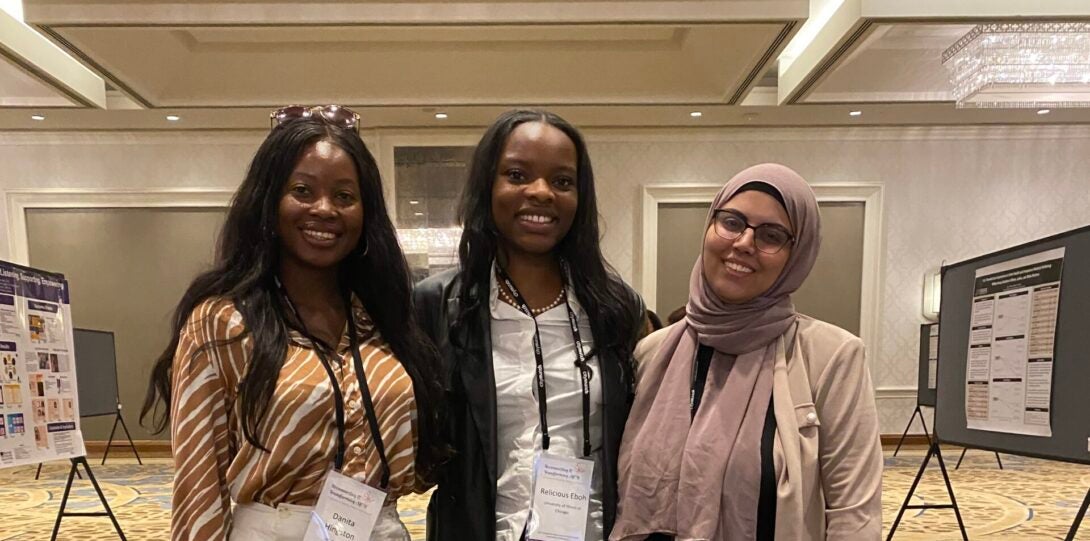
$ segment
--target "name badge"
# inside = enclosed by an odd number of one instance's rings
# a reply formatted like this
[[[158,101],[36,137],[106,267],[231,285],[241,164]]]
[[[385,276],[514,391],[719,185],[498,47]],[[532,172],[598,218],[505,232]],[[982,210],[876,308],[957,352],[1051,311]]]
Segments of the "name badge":
[[[543,541],[584,541],[588,514],[594,464],[593,460],[561,457],[544,453],[538,455],[535,461],[533,473],[533,494],[527,532],[528,539]]]
[[[385,500],[386,494],[380,490],[343,475],[332,468],[327,474],[317,503],[312,513],[310,521],[304,537],[304,541],[365,541],[369,540]]]

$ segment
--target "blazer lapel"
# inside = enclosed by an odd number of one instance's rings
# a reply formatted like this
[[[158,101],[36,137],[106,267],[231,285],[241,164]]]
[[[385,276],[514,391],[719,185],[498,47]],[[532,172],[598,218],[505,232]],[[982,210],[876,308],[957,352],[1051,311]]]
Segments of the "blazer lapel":
[[[492,356],[491,337],[491,325],[487,304],[483,304],[467,327],[459,343],[464,344],[458,362],[465,394],[484,454],[493,492],[497,475],[496,395]]]

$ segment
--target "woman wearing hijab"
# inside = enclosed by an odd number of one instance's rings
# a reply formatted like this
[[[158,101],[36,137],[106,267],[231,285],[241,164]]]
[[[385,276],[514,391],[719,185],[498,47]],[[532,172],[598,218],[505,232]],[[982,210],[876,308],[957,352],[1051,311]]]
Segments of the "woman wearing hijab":
[[[835,326],[795,312],[791,298],[814,266],[820,243],[820,221],[815,194],[798,174],[782,165],[764,164],[741,171],[722,188],[709,211],[702,252],[693,269],[685,319],[644,339],[636,353],[640,361],[636,399],[626,426],[619,462],[619,515],[610,540],[877,540],[881,533],[881,450],[872,388],[861,339]]]

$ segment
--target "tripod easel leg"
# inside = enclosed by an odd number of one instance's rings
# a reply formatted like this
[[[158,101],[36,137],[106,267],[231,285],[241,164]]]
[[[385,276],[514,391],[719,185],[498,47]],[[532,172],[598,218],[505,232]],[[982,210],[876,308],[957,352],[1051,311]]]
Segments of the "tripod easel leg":
[[[73,481],[77,468],[77,463],[75,459],[72,459],[71,466],[63,495],[53,531],[51,537],[51,541],[55,541],[60,528],[61,522],[65,514],[65,510],[72,486]]]
[[[962,451],[957,463],[954,470],[958,470],[967,452],[968,448],[966,446]]]
[[[103,457],[100,465],[104,465],[110,451],[116,430],[116,429],[121,418],[120,416],[120,412],[118,412],[110,434],[106,448],[105,448]]]
[[[135,446],[127,427],[119,409],[117,416],[118,420],[120,420],[121,425],[135,457],[137,460],[139,465],[142,465],[142,461]]]
[[[941,455],[941,451],[937,444],[934,444],[935,452],[946,486],[949,496],[951,502],[950,506],[953,508],[958,525],[964,541],[968,541],[968,537],[953,490],[944,461]]]
[[[924,434],[927,439],[929,447],[933,443],[923,415],[921,409],[920,414],[920,418],[921,424],[923,428]],[[917,406],[917,410],[919,410],[919,406]]]
[[[127,541],[123,532],[88,463],[85,456],[71,458],[71,466],[58,514],[50,541],[56,541],[63,517],[79,516],[84,517],[99,517],[104,516],[109,517],[121,541]],[[101,512],[65,512],[74,479],[80,465],[84,467],[105,511]]]
[[[909,420],[894,452],[892,456],[896,457],[910,428],[912,423],[915,419],[917,415],[919,415],[922,423],[923,421],[923,415],[918,404]],[[925,435],[926,433],[926,424],[925,427]],[[928,435],[928,439],[930,442],[930,438]]]
[[[955,470],[958,470],[968,450],[966,446],[963,450],[955,467]],[[1002,470],[1004,469],[1000,456],[998,452],[994,452],[997,462],[999,469]]]
[[[964,541],[968,541],[968,537],[945,465],[941,455],[941,451],[936,440],[932,440],[931,444],[918,472],[895,519],[885,541],[891,541],[907,509],[953,509],[957,520],[960,532]],[[911,500],[921,480],[932,457],[937,458],[950,500],[951,504],[929,504],[909,505]]]
[[[909,503],[933,455],[933,446],[928,450],[917,474],[912,483],[904,501],[895,519],[887,536],[886,541],[891,541],[906,510],[910,508]]]
[[[1071,527],[1064,541],[1073,541],[1090,504],[1090,492],[1089,490],[1083,501]]]

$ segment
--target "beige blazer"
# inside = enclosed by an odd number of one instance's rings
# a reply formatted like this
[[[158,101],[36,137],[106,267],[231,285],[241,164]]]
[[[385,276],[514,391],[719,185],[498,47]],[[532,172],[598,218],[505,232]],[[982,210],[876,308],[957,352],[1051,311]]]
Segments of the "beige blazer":
[[[874,396],[862,340],[838,327],[800,314],[789,361],[784,343],[790,343],[792,331],[781,337],[774,368],[773,404],[777,427],[774,459],[778,485],[775,530],[775,541],[864,541],[880,539],[882,526],[881,483],[883,461]],[[639,378],[649,362],[661,362],[656,355],[668,332],[669,326],[649,335],[637,345],[635,352]]]

